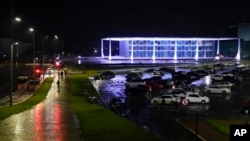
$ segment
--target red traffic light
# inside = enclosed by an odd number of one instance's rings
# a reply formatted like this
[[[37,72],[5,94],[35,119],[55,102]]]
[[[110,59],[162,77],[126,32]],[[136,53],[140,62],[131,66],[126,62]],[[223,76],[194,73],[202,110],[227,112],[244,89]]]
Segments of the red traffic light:
[[[35,72],[37,74],[41,74],[42,73],[41,69],[36,69]]]

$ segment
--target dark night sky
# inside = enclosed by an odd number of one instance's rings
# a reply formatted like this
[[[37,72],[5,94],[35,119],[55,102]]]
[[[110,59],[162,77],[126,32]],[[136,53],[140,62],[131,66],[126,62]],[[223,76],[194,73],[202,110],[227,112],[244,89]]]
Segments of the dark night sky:
[[[94,0],[89,1],[85,0],[69,0],[65,1],[59,0],[13,0],[13,10],[14,16],[21,16],[23,20],[23,25],[35,25],[35,27],[41,35],[52,34],[57,34],[63,37],[66,42],[71,42],[78,43],[83,42],[87,45],[89,45],[93,42],[100,42],[100,38],[104,37],[119,36],[141,36],[176,37],[174,36],[182,37],[201,36],[206,37],[223,36],[227,36],[228,26],[242,21],[249,22],[250,20],[250,11],[248,7],[247,1],[243,0],[233,1],[217,1],[194,1],[190,0],[184,2],[180,0],[168,1],[141,1],[139,2],[135,0],[133,1],[128,0],[124,1]],[[10,0],[1,0],[1,30],[7,25],[2,23],[8,23],[10,16]],[[0,36],[5,36],[3,30]]]

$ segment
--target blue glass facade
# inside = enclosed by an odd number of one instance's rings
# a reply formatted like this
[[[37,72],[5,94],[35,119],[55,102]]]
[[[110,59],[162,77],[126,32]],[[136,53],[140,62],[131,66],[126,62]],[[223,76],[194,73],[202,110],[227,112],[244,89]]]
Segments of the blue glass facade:
[[[217,53],[218,55],[219,41],[223,39],[221,38],[106,38],[108,39],[103,39],[110,42],[109,50],[111,50],[111,44],[112,40],[119,41],[119,56],[133,60],[134,59],[154,59],[152,60],[161,59],[194,59],[213,58]],[[226,38],[222,40],[234,40],[237,38]]]

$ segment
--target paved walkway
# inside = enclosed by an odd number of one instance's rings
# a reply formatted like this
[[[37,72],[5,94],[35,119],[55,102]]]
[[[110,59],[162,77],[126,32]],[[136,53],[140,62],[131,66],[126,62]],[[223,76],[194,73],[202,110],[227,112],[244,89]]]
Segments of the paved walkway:
[[[31,91],[26,91],[25,84],[21,85],[19,85],[19,90],[16,91],[12,93],[12,105],[15,105],[25,101],[26,100],[31,96],[33,95],[33,92]],[[0,108],[6,106],[10,106],[10,96],[5,96],[5,97],[0,99]],[[38,85],[37,84],[36,89],[40,86]]]
[[[31,109],[18,114],[13,115],[1,121],[0,122],[0,135],[1,141],[34,141],[34,140],[39,141],[56,141],[54,140],[63,141],[83,141],[83,138],[79,135],[81,134],[78,120],[74,112],[70,106],[70,96],[68,92],[68,85],[64,79],[61,79],[61,87],[59,93],[56,83],[57,77],[55,77],[54,81],[51,87],[45,100],[41,102],[35,106]]]

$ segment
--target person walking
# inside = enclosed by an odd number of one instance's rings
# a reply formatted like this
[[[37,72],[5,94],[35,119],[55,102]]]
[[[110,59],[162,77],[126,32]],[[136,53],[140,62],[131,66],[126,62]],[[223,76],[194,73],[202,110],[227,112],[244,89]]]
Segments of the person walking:
[[[164,112],[165,110],[165,106],[166,102],[165,104],[165,99],[163,98],[162,97],[161,108]]]
[[[59,78],[56,83],[58,87],[58,90],[60,90],[60,83]]]
[[[64,74],[62,70],[60,73],[61,73],[61,78],[63,79]]]

